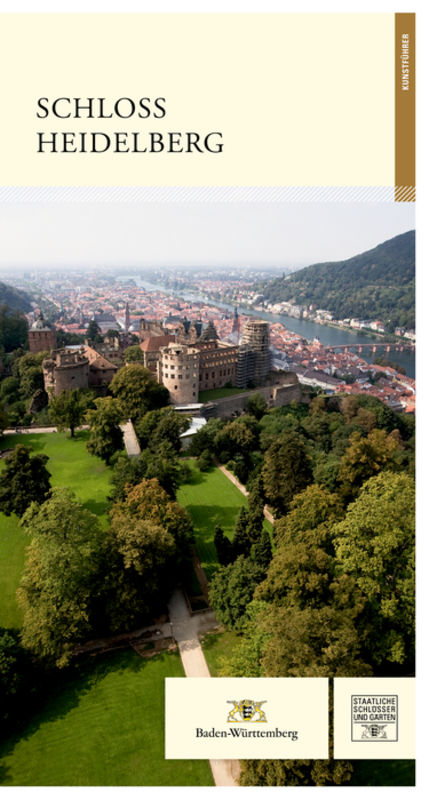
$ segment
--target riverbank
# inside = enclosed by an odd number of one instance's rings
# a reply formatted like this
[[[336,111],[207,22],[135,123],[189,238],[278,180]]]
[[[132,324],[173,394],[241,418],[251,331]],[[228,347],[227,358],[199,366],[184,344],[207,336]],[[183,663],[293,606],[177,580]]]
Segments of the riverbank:
[[[134,275],[125,275],[117,278],[118,282],[132,278],[137,286],[149,292],[156,292],[175,297],[184,303],[193,302],[197,307],[208,306],[233,314],[236,307],[240,316],[251,316],[266,320],[272,323],[281,323],[285,329],[297,334],[308,342],[313,342],[316,336],[325,347],[333,347],[341,345],[347,345],[351,348],[377,341],[378,335],[372,331],[366,332],[340,326],[324,325],[311,321],[274,313],[254,307],[248,307],[244,304],[233,305],[213,298],[209,293],[200,294],[194,291],[182,289],[174,289],[160,283],[156,283]],[[408,351],[392,353],[393,360],[403,367],[409,377],[415,378],[415,358],[413,353]]]

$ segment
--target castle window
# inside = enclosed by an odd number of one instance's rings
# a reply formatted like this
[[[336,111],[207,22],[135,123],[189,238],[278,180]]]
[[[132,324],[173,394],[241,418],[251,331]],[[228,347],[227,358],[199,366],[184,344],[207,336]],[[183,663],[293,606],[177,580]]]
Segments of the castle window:
[[[182,380],[182,375],[179,374],[178,377],[179,380]]]
[[[176,384],[174,387],[174,388],[176,391],[178,387],[177,386]]]

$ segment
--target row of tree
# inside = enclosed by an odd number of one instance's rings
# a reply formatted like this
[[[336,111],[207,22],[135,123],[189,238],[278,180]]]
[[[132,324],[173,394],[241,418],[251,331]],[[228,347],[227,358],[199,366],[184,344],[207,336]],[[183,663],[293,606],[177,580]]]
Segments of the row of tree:
[[[247,413],[233,421],[211,420],[193,437],[189,452],[195,456],[213,455],[232,470],[242,483],[250,485],[258,474],[262,475],[265,498],[278,514],[285,514],[293,497],[314,481],[330,491],[338,491],[346,503],[355,496],[366,479],[382,470],[414,472],[414,418],[395,413],[375,398],[365,395],[338,395],[333,397],[316,396],[309,405],[294,403],[261,415],[249,408]]]

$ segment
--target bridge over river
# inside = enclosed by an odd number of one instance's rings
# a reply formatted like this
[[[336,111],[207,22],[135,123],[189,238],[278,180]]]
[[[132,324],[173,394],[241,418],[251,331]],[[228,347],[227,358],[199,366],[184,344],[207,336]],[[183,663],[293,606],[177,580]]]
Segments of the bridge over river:
[[[404,352],[415,353],[415,343],[391,342],[381,342],[359,343],[354,344],[349,342],[348,344],[336,344],[324,345],[325,351],[333,352],[340,351],[347,352],[351,350],[360,353],[367,351],[374,353],[378,350],[381,350],[387,352]]]

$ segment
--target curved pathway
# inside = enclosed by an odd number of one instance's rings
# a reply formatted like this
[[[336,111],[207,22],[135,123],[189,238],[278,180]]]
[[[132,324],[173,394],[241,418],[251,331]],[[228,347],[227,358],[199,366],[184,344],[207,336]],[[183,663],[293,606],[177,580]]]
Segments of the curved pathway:
[[[232,473],[223,466],[217,463],[217,466],[222,473],[238,488],[241,493],[247,497],[249,493],[246,489]],[[267,505],[264,508],[264,516],[270,523],[274,524],[275,520],[272,514],[268,510]]]

